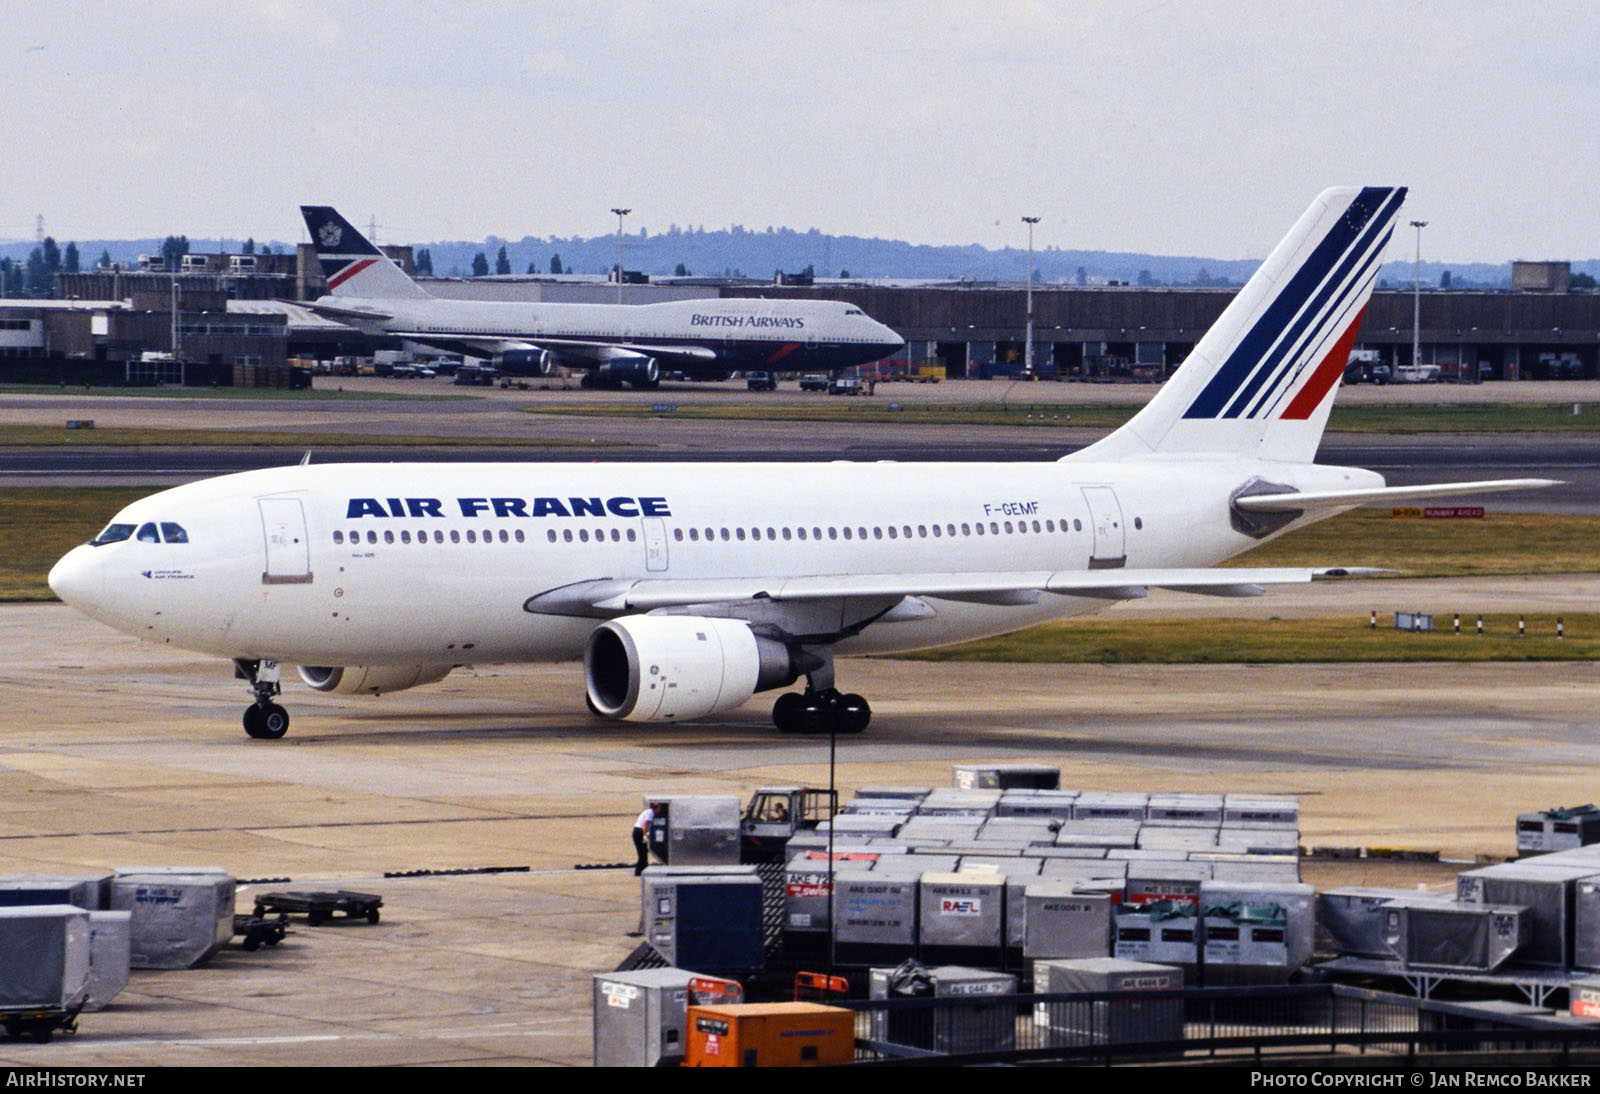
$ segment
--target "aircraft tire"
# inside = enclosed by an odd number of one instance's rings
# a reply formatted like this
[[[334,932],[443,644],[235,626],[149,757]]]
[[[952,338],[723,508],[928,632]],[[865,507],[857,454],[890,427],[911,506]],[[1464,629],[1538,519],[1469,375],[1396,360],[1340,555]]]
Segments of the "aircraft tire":
[[[772,715],[774,724],[781,733],[795,733],[801,731],[800,720],[804,705],[804,699],[801,694],[794,692],[786,692],[778,697],[774,705]]]
[[[244,728],[249,736],[256,739],[274,740],[282,738],[288,731],[290,719],[286,710],[278,704],[271,703],[253,705],[246,709],[243,719]]]
[[[838,731],[847,734],[858,734],[863,732],[869,724],[871,715],[870,707],[864,697],[855,693],[848,693],[839,697],[838,704],[834,713],[838,723]]]

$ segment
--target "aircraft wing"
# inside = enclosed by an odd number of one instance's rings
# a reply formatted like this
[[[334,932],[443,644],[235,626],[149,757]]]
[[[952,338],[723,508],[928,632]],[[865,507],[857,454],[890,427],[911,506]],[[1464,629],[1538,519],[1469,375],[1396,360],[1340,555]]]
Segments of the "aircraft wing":
[[[772,579],[740,578],[616,580],[598,579],[551,589],[526,599],[523,609],[531,613],[602,618],[692,606],[832,600],[892,601],[910,596],[1004,605],[1035,603],[1043,593],[1117,600],[1143,598],[1151,587],[1222,597],[1261,596],[1263,585],[1304,583],[1320,578],[1378,573],[1383,571],[1351,568],[1261,567],[1230,569],[1205,568],[1125,569],[1082,571],[1025,571],[990,573],[914,573],[875,575],[822,575]]]
[[[341,321],[383,322],[392,318],[391,314],[373,309],[336,306],[321,302],[299,301],[285,301],[324,317]]]
[[[424,331],[388,330],[388,334],[401,338],[475,356],[495,356],[510,350],[548,350],[567,364],[579,367],[597,367],[611,360],[648,357],[667,367],[710,363],[718,360],[715,351],[706,347],[690,345],[653,345],[568,339],[506,338],[477,338]],[[347,317],[384,318],[363,312],[348,312]],[[335,318],[341,314],[338,309],[328,309]]]
[[[571,339],[557,339],[548,341],[530,340],[532,344],[551,351],[562,357],[591,361],[596,365],[619,358],[652,357],[664,365],[683,363],[710,363],[717,359],[717,353],[708,347],[692,345],[655,345],[590,341]]]
[[[1233,499],[1234,506],[1245,511],[1266,513],[1289,512],[1344,507],[1372,502],[1399,502],[1426,498],[1468,495],[1547,487],[1563,484],[1561,480],[1526,478],[1393,487],[1346,491],[1300,492],[1246,495]]]

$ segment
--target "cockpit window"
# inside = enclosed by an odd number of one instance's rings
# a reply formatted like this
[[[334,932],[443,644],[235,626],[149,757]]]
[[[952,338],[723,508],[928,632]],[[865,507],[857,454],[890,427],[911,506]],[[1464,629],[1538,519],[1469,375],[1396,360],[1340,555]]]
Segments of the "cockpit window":
[[[188,543],[187,531],[179,524],[171,522],[162,522],[160,528],[162,537],[167,544],[181,544]]]
[[[133,535],[135,526],[129,523],[111,523],[96,537],[90,541],[90,546],[99,546],[123,541],[128,539]]]
[[[134,538],[141,542],[152,543],[158,543],[160,540],[155,523],[147,522],[139,527]]]

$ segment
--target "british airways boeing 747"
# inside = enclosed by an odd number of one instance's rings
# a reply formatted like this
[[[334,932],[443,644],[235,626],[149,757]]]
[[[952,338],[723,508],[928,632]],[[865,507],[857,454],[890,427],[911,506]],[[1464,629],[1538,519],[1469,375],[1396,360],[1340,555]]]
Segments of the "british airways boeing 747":
[[[712,298],[634,305],[471,301],[433,297],[329,206],[303,206],[302,210],[331,293],[306,307],[371,334],[397,337],[456,352],[493,357],[507,372],[548,374],[558,366],[585,369],[585,383],[609,386],[655,387],[664,368],[698,379],[724,379],[744,369],[829,372],[876,361],[895,353],[905,344],[899,336],[854,305],[836,301]]]
[[[280,703],[280,663],[296,664],[301,681],[320,692],[379,694],[437,681],[459,664],[584,659],[588,707],[602,717],[639,721],[688,720],[741,706],[759,691],[782,689],[772,713],[780,730],[864,729],[871,714],[865,698],[836,688],[835,653],[908,650],[989,635],[1143,596],[1152,586],[1230,598],[1341,571],[1311,568],[1216,568],[1217,564],[1275,536],[1363,503],[1551,485],[1536,478],[1389,488],[1376,472],[1312,463],[1405,191],[1396,187],[1332,188],[1318,197],[1156,396],[1125,427],[1056,463],[724,465],[496,463],[303,465],[231,475],[167,490],[127,506],[91,543],[75,548],[51,570],[50,585],[67,604],[126,633],[233,660],[256,697],[243,719],[251,737],[281,738],[290,720]]]

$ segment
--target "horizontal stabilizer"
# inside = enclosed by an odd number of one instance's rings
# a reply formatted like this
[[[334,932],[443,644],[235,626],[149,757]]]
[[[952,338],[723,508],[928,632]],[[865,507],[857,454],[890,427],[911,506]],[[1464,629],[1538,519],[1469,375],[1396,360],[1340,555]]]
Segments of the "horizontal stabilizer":
[[[1234,499],[1234,506],[1242,510],[1261,513],[1298,512],[1317,509],[1346,507],[1373,502],[1398,502],[1437,497],[1448,497],[1550,487],[1564,484],[1560,480],[1526,478],[1378,488],[1346,491],[1324,491],[1241,496]]]

